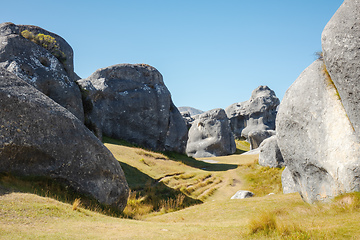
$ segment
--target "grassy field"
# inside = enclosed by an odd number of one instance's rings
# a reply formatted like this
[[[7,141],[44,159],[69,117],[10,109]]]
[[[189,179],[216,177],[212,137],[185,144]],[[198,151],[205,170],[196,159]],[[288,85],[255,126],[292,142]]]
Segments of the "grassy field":
[[[154,152],[133,146],[124,142],[105,138],[105,144],[119,161],[123,168],[132,192],[124,213],[120,214],[95,203],[91,199],[78,195],[52,182],[41,179],[21,179],[6,175],[0,175],[0,239],[360,239],[360,225],[358,221],[360,214],[360,194],[349,194],[335,199],[332,203],[310,205],[303,202],[298,194],[282,194],[280,179],[282,169],[274,169],[258,166],[257,161],[258,155],[243,155],[237,154],[223,157],[200,159],[189,158],[180,154]],[[249,190],[255,193],[255,197],[241,200],[229,200],[237,190]],[[238,143],[238,153],[246,150],[246,143]]]

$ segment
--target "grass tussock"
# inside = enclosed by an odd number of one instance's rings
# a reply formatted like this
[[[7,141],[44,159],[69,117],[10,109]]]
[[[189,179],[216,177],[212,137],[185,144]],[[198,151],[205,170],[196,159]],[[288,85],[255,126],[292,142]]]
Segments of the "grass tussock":
[[[176,189],[169,188],[161,182],[154,180],[148,179],[144,186],[139,186],[132,189],[137,189],[131,191],[128,198],[128,202],[122,214],[123,217],[127,218],[140,220],[145,216],[151,214],[162,214],[175,211],[180,210],[193,205],[201,203],[201,201],[191,198],[185,195],[180,191]]]
[[[332,204],[334,209],[340,212],[344,212],[344,211],[348,212],[359,211],[360,209],[360,192],[352,192],[354,193],[349,193],[342,195],[338,196],[333,200],[333,204]]]
[[[298,225],[284,222],[277,216],[276,212],[263,212],[258,215],[254,218],[250,220],[248,225],[249,231],[249,235],[257,238],[264,237],[268,238],[277,237],[283,239],[312,239],[309,233],[301,229]]]
[[[74,211],[78,210],[81,206],[81,202],[80,198],[76,198],[73,203],[72,208],[73,212]]]

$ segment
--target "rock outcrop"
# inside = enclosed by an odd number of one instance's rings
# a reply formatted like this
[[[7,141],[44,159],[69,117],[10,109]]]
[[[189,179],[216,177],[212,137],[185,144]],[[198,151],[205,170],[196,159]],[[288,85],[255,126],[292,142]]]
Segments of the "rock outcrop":
[[[278,146],[276,134],[266,139],[260,144],[259,149],[260,147],[259,160],[259,164],[262,166],[276,168],[280,168],[284,166],[285,166],[284,160],[282,156],[281,152]]]
[[[65,183],[80,192],[91,196],[102,203],[116,207],[121,211],[126,206],[129,189],[123,172],[119,163],[105,146],[86,128],[82,122],[67,110],[27,83],[5,69],[0,67],[0,171],[20,176],[34,176],[55,179]]]
[[[326,201],[340,194],[356,191],[360,191],[360,121],[359,107],[360,95],[360,87],[359,83],[360,73],[360,1],[345,0],[325,28],[322,35],[323,59],[317,60],[305,70],[287,91],[280,106],[276,123],[278,143],[290,176],[294,180],[295,188],[306,202]]]
[[[339,97],[336,89],[331,80],[324,70],[324,65],[321,60],[317,60],[305,70],[291,86],[287,91],[280,106],[277,118],[276,124],[278,143],[286,165],[290,172],[300,194],[305,201],[310,202],[322,200],[327,200],[337,195],[342,193],[360,190],[360,159],[359,142]]]
[[[204,157],[222,156],[234,153],[236,150],[236,146],[234,138],[230,128],[229,121],[224,110],[222,109],[214,109],[199,115],[194,116],[195,120],[189,130],[188,136],[189,136],[186,149],[186,152],[188,156],[199,158]]]
[[[57,35],[35,26],[21,25],[17,25],[10,23],[0,24],[0,66],[15,74],[23,80],[30,84],[55,101],[67,109],[83,122],[84,116],[80,90],[75,81],[79,77],[74,73],[73,64],[73,53],[72,49],[66,41]],[[23,33],[27,31],[28,36]],[[32,35],[31,39],[28,35]],[[49,45],[53,46],[50,49]]]
[[[252,150],[258,148],[264,140],[270,137],[275,135],[277,133],[273,130],[253,130],[248,133],[247,141],[250,143],[250,149]]]
[[[277,108],[280,102],[276,96],[273,90],[266,86],[260,86],[254,90],[249,100],[244,102],[236,103],[231,105],[225,109],[227,115],[230,120],[230,125],[233,132],[236,138],[244,138],[248,139],[248,135],[251,131],[260,130],[275,130],[275,123]]]
[[[135,144],[159,151],[168,151],[185,152],[185,148],[187,139],[187,128],[181,114],[171,100],[171,96],[163,81],[162,75],[153,67],[143,64],[120,64],[100,69],[86,79],[79,80],[78,83],[82,88],[85,113],[85,123],[100,137],[103,135],[118,139],[123,139]]]
[[[360,5],[359,1],[349,0],[345,0],[344,2],[331,19],[326,26],[322,34],[322,46],[325,64],[328,71],[338,91],[347,114],[359,138],[360,134],[360,86],[359,82],[360,76],[360,19]]]

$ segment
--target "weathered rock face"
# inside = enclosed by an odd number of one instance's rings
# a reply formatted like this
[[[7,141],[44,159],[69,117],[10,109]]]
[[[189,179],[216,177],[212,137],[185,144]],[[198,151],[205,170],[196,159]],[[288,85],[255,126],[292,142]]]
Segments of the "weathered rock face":
[[[273,130],[253,130],[248,133],[248,137],[247,138],[250,143],[250,149],[252,150],[258,148],[263,141],[268,138],[276,134],[277,133]]]
[[[183,112],[180,112],[183,118],[188,129],[190,129],[191,126],[195,119],[192,116],[191,118],[191,114],[187,111]]]
[[[80,90],[75,81],[78,78],[73,69],[73,51],[67,42],[57,35],[35,26],[21,25],[15,25],[11,23],[0,24],[0,66],[15,74],[23,80],[30,84],[67,109],[82,121],[84,120],[84,116]],[[59,47],[59,51],[63,52],[66,59],[61,62],[48,50],[41,46],[23,37],[20,33],[25,30],[31,31],[35,35],[41,33],[53,37]]]
[[[172,102],[170,93],[164,84],[162,76],[159,71],[149,65],[141,64],[120,64],[97,70],[89,78],[79,80],[78,84],[82,87],[83,91],[85,107],[86,124],[92,128],[98,136],[105,135],[113,138],[124,139],[128,141],[154,150],[184,152],[187,139],[187,129],[184,120],[176,107]]]
[[[104,145],[84,126],[82,122],[67,110],[10,72],[0,68],[0,172],[6,172],[22,176],[38,176],[60,180],[68,184],[78,191],[96,198],[99,202],[116,207],[121,210],[126,206],[129,189],[123,172],[118,162]]]
[[[284,171],[282,173],[281,177],[283,192],[285,194],[293,193],[298,192],[297,187],[293,179],[292,174],[288,168],[289,167],[285,167]]]
[[[195,120],[189,130],[189,138],[187,143],[186,152],[188,156],[195,157],[206,157],[221,156],[231,154],[236,151],[236,146],[234,138],[229,125],[229,121],[223,109],[214,109],[199,115],[194,116]]]
[[[336,86],[347,114],[359,138],[360,134],[360,86],[359,82],[360,76],[360,7],[360,1],[346,0],[344,2],[331,19],[326,26],[322,34],[322,47],[326,66],[331,78]]]
[[[285,164],[279,148],[278,146],[276,134],[266,139],[260,144],[259,163],[262,166],[276,168],[280,168],[284,166]]]
[[[291,86],[287,91],[280,106],[277,116],[276,124],[278,143],[286,165],[290,172],[296,185],[297,189],[305,201],[310,202],[321,200],[326,200],[342,193],[356,191],[360,191],[360,153],[359,149],[360,145],[351,123],[337,94],[336,89],[331,81],[324,72],[323,63],[321,60],[317,60],[305,70]]]
[[[241,103],[236,103],[231,105],[225,109],[227,115],[230,120],[230,125],[233,132],[236,138],[248,138],[248,134],[252,131],[257,130],[275,130],[275,120],[277,111],[277,107],[280,102],[276,96],[273,90],[266,86],[260,86],[254,90],[249,100]]]

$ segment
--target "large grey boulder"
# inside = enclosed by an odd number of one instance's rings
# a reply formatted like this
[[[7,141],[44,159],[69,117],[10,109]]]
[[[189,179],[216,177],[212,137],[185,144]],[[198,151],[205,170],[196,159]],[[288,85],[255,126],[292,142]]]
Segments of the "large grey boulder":
[[[0,67],[0,169],[0,173],[9,173],[19,176],[45,177],[58,180],[70,186],[80,192],[95,198],[101,203],[114,206],[120,210],[125,209],[129,190],[124,174],[119,163],[105,146],[86,128],[82,122],[67,110],[15,75]]]
[[[220,109],[214,109],[199,115],[194,116],[195,120],[189,130],[188,136],[189,136],[187,144],[186,151],[187,155],[193,157],[198,158],[205,157],[222,156],[234,153],[236,150],[236,146],[234,138],[230,128],[229,121],[226,115],[224,110],[219,108]]]
[[[67,109],[82,121],[84,120],[84,116],[80,90],[75,81],[78,78],[73,69],[73,53],[72,49],[66,41],[59,36],[36,26],[21,25],[17,25],[10,23],[2,23],[0,26],[0,66],[15,74],[23,80],[30,84]],[[47,49],[41,45],[35,43],[30,40],[23,37],[21,33],[26,30],[29,31],[35,35],[42,34],[55,38],[50,41],[56,41],[58,48],[58,52],[62,52],[66,58],[57,58]]]
[[[248,141],[250,144],[250,149],[252,150],[258,148],[264,140],[276,134],[277,133],[273,130],[261,130],[257,129],[249,132],[247,137]]]
[[[230,120],[230,125],[233,132],[236,138],[248,138],[248,134],[252,131],[257,130],[275,130],[275,123],[277,108],[280,102],[273,91],[267,86],[260,86],[254,90],[249,100],[244,102],[236,103],[229,106],[225,109],[227,115]]]
[[[100,69],[86,79],[77,80],[82,89],[85,113],[85,123],[100,137],[103,135],[118,139],[124,139],[130,142],[158,151],[168,151],[185,152],[185,148],[187,139],[187,127],[180,113],[172,101],[170,93],[164,83],[162,76],[158,70],[148,65],[142,64],[120,64]]]
[[[360,190],[360,161],[359,142],[339,97],[335,87],[324,71],[324,66],[322,60],[317,60],[304,71],[286,92],[278,111],[276,125],[278,142],[282,155],[300,194],[304,200],[310,203],[321,200],[327,200],[339,194]]]
[[[336,86],[347,114],[359,138],[360,135],[360,83],[359,85],[360,74],[360,2],[353,0],[345,0],[326,26],[322,34],[322,46],[325,64],[333,82]]]
[[[276,134],[266,139],[260,144],[259,149],[260,147],[259,160],[259,165],[267,167],[277,168],[281,168],[285,165],[281,152],[278,146]]]

